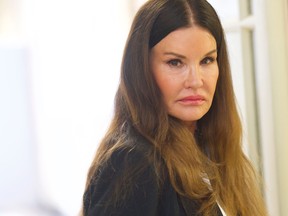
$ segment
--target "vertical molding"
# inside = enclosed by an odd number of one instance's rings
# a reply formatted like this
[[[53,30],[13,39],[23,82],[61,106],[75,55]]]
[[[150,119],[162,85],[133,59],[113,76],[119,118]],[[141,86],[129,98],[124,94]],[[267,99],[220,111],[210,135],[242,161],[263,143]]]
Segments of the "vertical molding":
[[[271,76],[272,94],[273,117],[274,119],[273,126],[275,133],[275,140],[277,171],[277,177],[280,211],[280,215],[283,216],[288,215],[288,207],[287,203],[288,197],[288,171],[287,167],[288,161],[288,121],[288,70],[287,60],[288,58],[287,47],[287,13],[287,0],[281,0],[277,1],[266,1],[267,15],[267,31],[269,48],[270,72]]]
[[[262,148],[261,154],[263,159],[263,175],[265,183],[265,195],[267,207],[270,215],[273,216],[279,216],[278,188],[276,159],[275,140],[275,131],[273,126],[274,122],[273,110],[272,103],[273,103],[272,99],[273,95],[272,92],[271,73],[269,69],[271,67],[271,63],[269,53],[269,40],[268,35],[269,29],[266,20],[266,4],[261,0],[255,0],[253,5],[255,20],[254,39],[255,61],[255,81],[256,85],[259,111],[258,109],[260,136]]]
[[[285,21],[284,21],[286,33],[285,37],[286,39],[286,50],[288,50],[288,0],[285,1],[285,0],[284,1],[284,9]],[[288,56],[286,56],[287,58],[287,62],[288,60]]]
[[[274,142],[273,118],[272,105],[272,90],[269,67],[270,63],[268,48],[268,43],[265,13],[265,9],[263,1],[259,0],[252,1],[248,0],[239,0],[241,23],[241,32],[243,52],[243,62],[245,82],[245,89],[247,116],[247,121],[249,144],[249,156],[256,167],[261,173],[264,179],[265,184],[263,189],[268,210],[271,216],[279,216],[276,163],[276,158]]]

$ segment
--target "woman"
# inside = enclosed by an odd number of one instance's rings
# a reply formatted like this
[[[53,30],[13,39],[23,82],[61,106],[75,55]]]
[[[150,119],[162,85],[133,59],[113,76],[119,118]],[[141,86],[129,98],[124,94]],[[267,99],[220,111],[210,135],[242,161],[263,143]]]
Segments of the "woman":
[[[241,146],[242,137],[241,124],[235,103],[224,34],[217,14],[206,0],[149,0],[138,12],[133,22],[124,53],[119,87],[115,99],[115,114],[108,131],[102,141],[89,171],[84,198],[82,215],[105,215],[142,216],[159,215],[167,216],[202,215],[225,215],[263,216],[267,215],[253,168],[243,153]]]

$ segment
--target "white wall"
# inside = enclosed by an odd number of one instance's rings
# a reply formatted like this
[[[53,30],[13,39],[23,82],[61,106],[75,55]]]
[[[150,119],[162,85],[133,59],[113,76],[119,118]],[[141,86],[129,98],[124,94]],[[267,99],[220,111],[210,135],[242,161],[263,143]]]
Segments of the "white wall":
[[[117,0],[105,1],[81,0],[0,0],[0,174],[0,215],[12,215],[11,211],[21,210],[19,215],[32,215],[23,208],[36,208],[45,207],[49,215],[76,215],[80,207],[87,171],[98,144],[108,125],[113,110],[113,101],[118,79],[122,52],[130,24],[130,17],[144,0],[139,0],[132,6],[132,0]],[[265,9],[269,8],[268,15],[268,27],[270,33],[263,38],[269,37],[269,44],[261,44],[267,40],[256,41],[256,47],[263,50],[256,58],[257,68],[263,69],[258,72],[258,85],[261,98],[272,84],[274,102],[273,106],[275,113],[272,119],[271,107],[266,105],[261,108],[261,122],[265,139],[264,165],[276,173],[274,157],[279,156],[277,160],[278,168],[281,172],[277,174],[281,204],[281,215],[286,215],[287,209],[285,202],[287,195],[287,170],[285,166],[287,151],[287,123],[282,119],[288,115],[283,109],[287,107],[287,61],[287,52],[282,45],[287,38],[282,30],[285,25],[279,11],[284,0],[272,5],[265,5],[262,0],[255,1],[262,12],[258,18],[259,23],[265,22]],[[242,74],[242,62],[239,30],[232,28],[239,18],[238,0],[209,0],[215,7],[226,27],[235,88],[241,112],[245,122],[246,112],[244,78]],[[268,202],[274,213],[278,211],[276,192],[268,191],[275,202]],[[268,187],[274,191],[277,186],[271,172],[267,172]],[[263,67],[266,60],[271,61],[270,72]],[[277,147],[277,155],[270,149],[274,142]],[[267,30],[260,25],[258,35]],[[266,70],[264,79],[259,75]],[[268,78],[277,72],[272,81]],[[275,129],[277,139],[272,138]],[[267,55],[268,47],[272,55]],[[266,104],[262,97],[262,104]],[[282,99],[277,96],[282,94]]]
[[[37,128],[38,158],[40,177],[42,202],[47,202],[69,215],[73,215],[79,210],[85,183],[87,171],[98,144],[104,133],[110,120],[113,107],[114,94],[117,86],[120,68],[120,63],[127,33],[125,9],[120,1],[64,0],[47,1],[43,0],[34,0],[33,5],[33,38],[31,42],[32,52],[32,64],[35,116]]]
[[[35,148],[35,144],[33,138],[33,134],[31,118],[31,108],[27,76],[27,69],[26,65],[27,57],[27,50],[20,48],[6,48],[0,46],[0,132],[0,171],[1,175],[0,179],[0,212],[4,209],[10,209],[15,207],[20,208],[24,206],[33,206],[36,200],[36,186],[37,182]]]
[[[117,86],[123,49],[130,24],[128,8],[124,1],[60,0],[1,0],[1,12],[5,11],[6,16],[1,16],[0,20],[6,27],[0,30],[0,43],[8,49],[0,48],[1,59],[0,66],[0,79],[1,95],[0,118],[1,134],[0,138],[1,148],[0,162],[1,173],[5,173],[5,178],[1,177],[0,208],[0,215],[8,215],[8,210],[14,211],[34,207],[43,207],[53,215],[61,213],[65,215],[76,215],[80,208],[87,172],[98,143],[107,127],[112,114],[115,90]],[[24,49],[14,50],[14,46],[19,44]],[[23,181],[15,180],[16,176]],[[15,19],[19,24],[14,25]],[[13,94],[7,95],[8,91]],[[24,211],[19,215],[24,215]]]
[[[27,62],[29,57],[29,53],[27,47],[23,45],[19,38],[21,31],[21,20],[19,15],[21,11],[17,1],[2,1],[0,3],[0,216],[3,211],[7,211],[29,207],[33,207],[37,199],[37,179],[36,152],[36,144],[34,140],[33,122],[32,121],[33,117],[31,99],[31,93],[29,75],[29,68]]]

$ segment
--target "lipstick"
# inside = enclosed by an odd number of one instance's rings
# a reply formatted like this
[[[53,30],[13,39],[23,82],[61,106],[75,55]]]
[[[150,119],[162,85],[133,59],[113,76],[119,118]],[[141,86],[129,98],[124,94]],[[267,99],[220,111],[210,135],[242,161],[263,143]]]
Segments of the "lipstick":
[[[204,97],[199,95],[192,95],[194,96],[190,96],[182,98],[179,100],[177,101],[184,105],[202,105],[205,101]]]

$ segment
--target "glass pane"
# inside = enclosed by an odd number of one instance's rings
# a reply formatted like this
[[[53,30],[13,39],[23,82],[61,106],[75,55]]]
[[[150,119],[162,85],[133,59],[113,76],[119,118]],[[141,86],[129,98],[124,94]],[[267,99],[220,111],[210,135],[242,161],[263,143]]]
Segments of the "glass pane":
[[[253,14],[252,7],[252,0],[247,0],[247,4],[248,8],[247,9],[248,15],[252,15]]]
[[[236,31],[226,32],[227,45],[228,47],[234,88],[239,110],[243,125],[244,137],[243,144],[245,153],[252,161],[257,170],[261,170],[260,163],[261,156],[260,153],[260,141],[259,135],[257,98],[257,94],[255,86],[255,70],[254,63],[253,40],[253,32],[249,30]]]
[[[242,55],[241,36],[240,31],[233,31],[231,32],[227,32],[226,35],[227,44],[229,53],[229,57],[231,68],[233,83],[236,96],[238,104],[239,104],[241,111],[245,119],[245,98],[244,91],[245,93],[244,86],[243,68],[242,59]]]
[[[221,20],[230,21],[239,20],[240,15],[239,12],[239,5],[238,0],[208,0],[209,3],[214,7],[218,14]]]
[[[252,14],[252,0],[243,0],[239,1],[241,18],[245,18],[245,17],[253,15]]]
[[[260,173],[262,169],[261,164],[261,142],[259,128],[258,107],[257,103],[258,101],[257,97],[256,82],[255,74],[254,45],[253,39],[254,35],[252,30],[243,29],[241,33],[243,53],[242,52],[243,60],[243,72],[245,84],[245,92],[246,108],[247,126],[247,130],[246,132],[249,139],[248,142],[249,156],[253,163],[256,168],[257,168]]]

